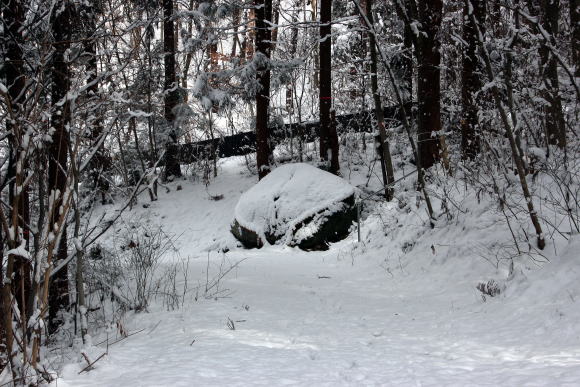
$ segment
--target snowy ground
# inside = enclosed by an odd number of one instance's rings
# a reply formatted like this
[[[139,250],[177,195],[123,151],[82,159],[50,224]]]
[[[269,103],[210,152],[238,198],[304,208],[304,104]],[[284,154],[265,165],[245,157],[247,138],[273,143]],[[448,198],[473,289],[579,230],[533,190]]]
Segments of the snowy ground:
[[[510,239],[506,228],[492,217],[482,216],[483,208],[470,207],[471,214],[430,229],[421,222],[422,214],[391,204],[372,209],[362,226],[363,243],[357,243],[356,233],[324,252],[306,252],[290,247],[270,246],[256,251],[233,248],[224,255],[217,252],[218,248],[235,245],[228,229],[238,197],[254,183],[239,160],[231,159],[222,164],[219,179],[208,187],[210,195],[224,194],[224,200],[212,201],[202,184],[184,184],[184,190],[161,194],[158,202],[131,212],[131,217],[161,224],[166,232],[180,236],[177,242],[181,256],[193,258],[189,266],[191,286],[205,283],[209,252],[209,276],[216,275],[221,263],[244,261],[219,283],[227,298],[193,300],[193,293],[179,310],[167,313],[158,302],[147,313],[129,314],[123,324],[128,332],[139,332],[109,347],[108,354],[96,363],[93,370],[79,374],[86,364],[78,352],[61,371],[58,386],[239,386],[251,385],[358,386],[537,386],[580,385],[580,237],[558,245],[557,256],[550,245],[550,263],[533,263],[528,257],[517,262],[515,279],[506,282],[505,264],[497,269],[485,259],[485,246]],[[507,287],[499,297],[483,299],[475,284],[493,277]],[[93,346],[82,349],[93,360],[106,351],[106,344],[95,345],[105,337],[103,332],[93,335]]]

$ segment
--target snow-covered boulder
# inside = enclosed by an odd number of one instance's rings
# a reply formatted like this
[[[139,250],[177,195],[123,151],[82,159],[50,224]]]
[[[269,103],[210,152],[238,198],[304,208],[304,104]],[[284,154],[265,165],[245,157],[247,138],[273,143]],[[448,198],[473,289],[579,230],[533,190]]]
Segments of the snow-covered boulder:
[[[356,218],[356,210],[355,203],[356,189],[345,180],[332,174],[303,163],[283,165],[273,171],[242,195],[236,207],[231,232],[247,248],[261,247],[266,243],[274,244],[281,243],[309,250],[327,249],[328,242],[333,242],[346,238],[352,223]]]

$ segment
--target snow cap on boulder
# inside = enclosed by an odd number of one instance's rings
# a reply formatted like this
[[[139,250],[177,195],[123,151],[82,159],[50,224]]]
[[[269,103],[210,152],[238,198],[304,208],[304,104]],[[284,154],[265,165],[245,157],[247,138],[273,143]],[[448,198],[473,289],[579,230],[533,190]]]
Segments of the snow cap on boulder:
[[[344,179],[304,163],[281,165],[242,195],[235,209],[235,217],[232,227],[232,233],[247,247],[260,247],[265,243],[283,243],[307,249],[325,248],[328,242],[340,240],[347,236],[352,222],[356,217],[355,199],[356,189]]]

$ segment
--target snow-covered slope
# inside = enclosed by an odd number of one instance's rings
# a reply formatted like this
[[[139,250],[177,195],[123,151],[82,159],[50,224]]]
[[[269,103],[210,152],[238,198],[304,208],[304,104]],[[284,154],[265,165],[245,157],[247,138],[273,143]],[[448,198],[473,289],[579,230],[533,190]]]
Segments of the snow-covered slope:
[[[228,230],[240,194],[254,184],[255,177],[247,175],[240,160],[232,159],[222,162],[220,176],[208,189],[212,195],[224,195],[223,200],[214,201],[200,184],[184,184],[184,190],[161,194],[159,201],[133,211],[128,217],[163,226],[166,232],[180,237],[176,243],[181,256],[190,256],[189,274],[190,288],[216,276],[224,268],[239,263],[219,284],[220,290],[213,299],[197,298],[192,292],[181,309],[167,313],[160,303],[152,305],[149,313],[128,314],[121,323],[126,331],[135,334],[109,346],[108,353],[88,372],[78,373],[87,365],[80,354],[83,350],[93,361],[107,350],[105,331],[93,334],[93,344],[72,352],[58,379],[58,386],[277,386],[281,385],[324,386],[573,386],[580,385],[580,236],[572,236],[569,242],[550,245],[542,262],[528,258],[517,259],[511,280],[507,280],[507,265],[499,251],[510,239],[509,230],[486,207],[486,202],[466,206],[469,213],[448,221],[442,219],[432,231],[427,225],[423,210],[415,208],[412,191],[400,193],[398,202],[380,204],[370,209],[361,229],[361,243],[354,234],[323,252],[307,252],[285,246],[269,246],[259,250],[240,250]],[[475,287],[479,280],[495,279],[504,291],[497,297],[484,297]],[[109,332],[109,342],[116,340],[117,329]]]

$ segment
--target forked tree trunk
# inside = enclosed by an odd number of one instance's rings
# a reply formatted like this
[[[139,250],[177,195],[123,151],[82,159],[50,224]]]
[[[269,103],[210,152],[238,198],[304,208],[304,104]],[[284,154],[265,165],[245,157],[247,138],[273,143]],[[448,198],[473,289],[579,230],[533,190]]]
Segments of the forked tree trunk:
[[[270,134],[268,126],[269,115],[268,111],[270,94],[270,74],[269,63],[271,47],[271,31],[269,26],[272,16],[272,0],[262,0],[257,2],[256,15],[256,54],[254,60],[258,62],[257,71],[257,77],[259,88],[256,94],[256,151],[257,165],[259,180],[264,177],[271,171],[272,151],[270,147]]]

